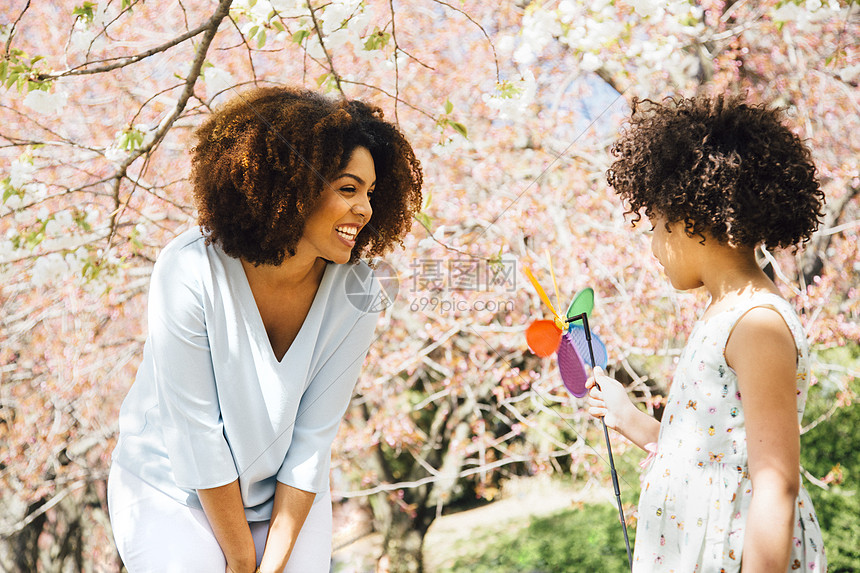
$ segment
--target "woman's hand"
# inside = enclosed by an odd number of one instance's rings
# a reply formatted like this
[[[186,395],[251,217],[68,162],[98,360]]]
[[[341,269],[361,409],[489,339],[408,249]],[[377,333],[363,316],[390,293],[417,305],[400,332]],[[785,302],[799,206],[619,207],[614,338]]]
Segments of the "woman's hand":
[[[273,510],[266,543],[261,562],[260,570],[264,572],[282,572],[288,561],[302,527],[312,507],[316,494],[298,489],[280,482],[276,484]]]
[[[637,408],[633,403],[623,385],[613,378],[606,375],[600,367],[595,367],[586,383],[588,391],[587,405],[589,414],[594,417],[603,419],[606,426],[619,432],[643,449],[648,443],[656,442],[659,432],[659,422],[655,419]]]

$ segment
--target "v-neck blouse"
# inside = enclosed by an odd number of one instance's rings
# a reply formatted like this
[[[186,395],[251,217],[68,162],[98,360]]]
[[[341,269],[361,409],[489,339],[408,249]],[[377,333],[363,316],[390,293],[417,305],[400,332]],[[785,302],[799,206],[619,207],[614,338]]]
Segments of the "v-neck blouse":
[[[308,314],[287,353],[278,361],[273,351],[240,260],[227,256],[216,244],[208,245],[197,227],[178,236],[161,253],[152,272],[148,310],[149,331],[136,379],[121,407],[119,440],[113,454],[113,461],[184,505],[201,508],[196,490],[222,486],[238,479],[248,521],[269,520],[276,482],[317,493],[327,490],[331,444],[347,407],[375,329],[378,313],[359,308],[350,302],[377,295],[380,288],[367,264],[350,265],[328,264]]]

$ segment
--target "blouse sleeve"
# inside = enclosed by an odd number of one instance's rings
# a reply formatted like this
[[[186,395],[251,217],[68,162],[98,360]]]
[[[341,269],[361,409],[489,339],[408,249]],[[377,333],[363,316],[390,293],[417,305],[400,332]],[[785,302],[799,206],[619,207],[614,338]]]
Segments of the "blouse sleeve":
[[[365,358],[370,346],[378,317],[378,313],[364,313],[311,381],[303,395],[299,406],[291,445],[277,476],[278,481],[302,490],[317,493],[325,491],[328,486],[331,446],[342,418],[347,408]]]
[[[238,475],[231,451],[224,434],[211,357],[203,304],[204,291],[193,265],[171,251],[162,253],[153,270],[148,304],[149,339],[154,359],[154,375],[164,441],[176,483],[180,488],[201,489],[221,486],[236,480]]]

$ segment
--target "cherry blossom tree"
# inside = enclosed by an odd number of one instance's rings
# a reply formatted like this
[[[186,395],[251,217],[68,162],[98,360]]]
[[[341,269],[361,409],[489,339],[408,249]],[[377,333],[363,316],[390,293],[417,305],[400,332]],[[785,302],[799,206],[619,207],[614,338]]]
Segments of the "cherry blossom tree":
[[[403,246],[385,259],[398,271],[399,295],[385,311],[333,455],[333,487],[338,498],[368,500],[394,571],[421,571],[423,535],[446,507],[464,498],[493,499],[507,475],[559,472],[581,480],[605,480],[607,467],[601,439],[577,402],[563,392],[553,362],[529,354],[522,333],[530,320],[547,312],[521,274],[527,263],[547,288],[552,284],[545,252],[550,252],[563,299],[590,285],[599,295],[591,325],[609,345],[612,370],[626,378],[645,407],[659,413],[674,360],[703,300],[671,290],[648,255],[647,239],[623,219],[623,208],[605,184],[608,150],[634,98],[746,89],[750,99],[782,105],[798,134],[811,145],[828,198],[826,221],[809,245],[796,254],[760,252],[787,296],[797,303],[816,349],[855,343],[860,338],[857,239],[860,172],[858,165],[858,12],[853,1],[748,1],[447,2],[439,0],[225,0],[194,6],[181,2],[128,0],[42,3],[14,0],[0,7],[0,79],[6,87],[0,107],[0,305],[0,516],[0,565],[7,570],[119,570],[107,523],[104,491],[119,405],[133,379],[145,335],[145,298],[151,266],[163,244],[195,223],[187,179],[190,132],[212,108],[250,85],[297,84],[372,101],[401,126],[425,166],[425,204]],[[853,403],[849,383],[858,373],[819,360],[814,369],[820,388],[833,395],[834,410]],[[635,476],[622,476],[622,490],[638,487]]]

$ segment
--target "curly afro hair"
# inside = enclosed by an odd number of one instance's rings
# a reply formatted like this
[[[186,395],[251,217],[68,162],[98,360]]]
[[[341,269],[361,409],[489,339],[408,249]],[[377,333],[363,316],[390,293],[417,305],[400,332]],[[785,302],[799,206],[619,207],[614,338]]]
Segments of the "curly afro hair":
[[[237,96],[215,112],[196,131],[196,144],[192,151],[192,178],[199,225],[207,233],[207,243],[217,243],[229,255],[257,265],[265,264],[278,265],[288,256],[293,256],[307,217],[313,210],[326,184],[346,166],[354,149],[363,145],[373,156],[378,181],[371,200],[372,218],[357,236],[350,261],[382,255],[397,243],[402,246],[402,238],[411,226],[412,217],[421,207],[422,169],[409,143],[395,126],[384,120],[380,109],[355,100],[334,100],[307,90],[282,87],[256,88]]]
[[[615,159],[607,173],[607,182],[628,204],[628,214],[634,214],[634,223],[640,220],[642,209],[647,217],[662,216],[668,223],[683,222],[688,236],[708,234],[719,242],[752,247],[763,244],[770,248],[786,248],[808,240],[818,227],[824,195],[820,189],[810,152],[800,139],[781,123],[781,111],[744,103],[741,98],[722,96],[684,99],[666,98],[661,104],[650,100],[634,100],[630,122],[610,150]]]

